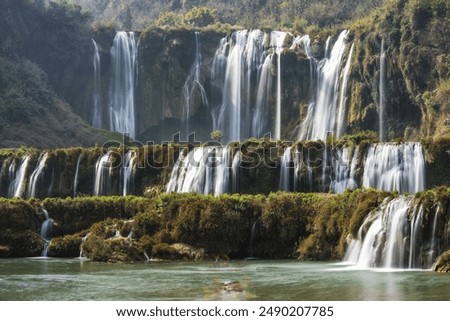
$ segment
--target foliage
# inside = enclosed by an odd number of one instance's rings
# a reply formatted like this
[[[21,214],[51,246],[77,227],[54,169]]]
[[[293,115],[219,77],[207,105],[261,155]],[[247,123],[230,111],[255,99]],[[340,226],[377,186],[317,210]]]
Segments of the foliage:
[[[211,132],[211,139],[216,140],[214,141],[218,141],[220,142],[221,138],[222,140],[223,135],[222,131],[218,130]]]
[[[199,27],[205,27],[209,25],[214,24],[217,20],[217,10],[202,6],[198,6],[193,8],[186,13],[184,17],[185,20],[188,25]]]
[[[161,12],[155,22],[156,26],[161,27],[178,27],[183,26],[184,22],[182,14],[173,12]]]

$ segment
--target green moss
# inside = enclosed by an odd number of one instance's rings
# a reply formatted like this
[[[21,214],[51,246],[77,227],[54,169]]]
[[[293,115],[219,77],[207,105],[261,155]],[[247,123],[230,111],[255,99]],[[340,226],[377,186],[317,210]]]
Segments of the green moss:
[[[48,257],[60,257],[69,258],[78,257],[80,254],[80,248],[82,241],[82,233],[78,233],[74,235],[68,235],[61,237],[52,238],[51,242],[48,247]]]

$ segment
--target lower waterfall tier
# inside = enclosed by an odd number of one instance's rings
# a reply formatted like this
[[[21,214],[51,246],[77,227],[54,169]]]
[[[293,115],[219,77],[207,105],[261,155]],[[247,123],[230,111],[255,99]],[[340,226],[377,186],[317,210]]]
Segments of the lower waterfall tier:
[[[450,249],[450,188],[440,188],[406,196],[399,196],[395,193],[370,190],[357,190],[340,194],[311,194],[279,192],[267,196],[255,195],[224,195],[220,196],[187,194],[160,194],[153,198],[130,196],[84,197],[38,201],[0,199],[0,257],[40,256],[46,243],[39,233],[45,217],[38,213],[48,213],[52,219],[52,237],[47,249],[47,255],[57,257],[76,257],[80,255],[96,261],[123,262],[148,260],[146,258],[189,259],[243,258],[250,256],[262,258],[292,258],[320,260],[345,259],[348,264],[356,264],[360,268],[380,267],[426,269],[430,268],[440,255]]]

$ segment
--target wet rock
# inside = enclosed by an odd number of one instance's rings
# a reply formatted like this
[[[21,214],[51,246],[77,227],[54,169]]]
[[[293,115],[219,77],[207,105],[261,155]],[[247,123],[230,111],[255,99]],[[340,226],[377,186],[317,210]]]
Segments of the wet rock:
[[[438,257],[438,258],[434,266],[433,267],[433,271],[443,273],[450,273],[450,250],[448,250]]]

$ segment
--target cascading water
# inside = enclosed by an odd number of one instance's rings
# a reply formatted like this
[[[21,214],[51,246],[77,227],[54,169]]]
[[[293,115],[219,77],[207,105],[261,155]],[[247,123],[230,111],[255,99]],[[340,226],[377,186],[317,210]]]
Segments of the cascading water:
[[[136,167],[137,153],[131,150],[126,153],[124,157],[122,172],[123,170],[123,191],[122,195],[124,196],[128,195],[132,192],[134,180],[134,176],[136,172]]]
[[[135,138],[136,133],[135,126],[135,91],[137,80],[137,42],[134,32],[128,32],[120,31],[116,33],[111,50],[112,68],[112,75],[109,92],[109,104],[110,130],[121,133],[128,134],[131,138]]]
[[[259,138],[263,136],[268,128],[267,124],[267,120],[270,116],[268,108],[271,95],[272,83],[272,76],[271,72],[272,66],[272,55],[268,55],[265,59],[260,72],[258,85],[257,92],[256,105],[252,122],[252,129],[251,136]]]
[[[263,53],[263,48],[262,43],[264,35],[261,31],[255,30],[250,32],[243,30],[234,33],[228,43],[222,44],[230,47],[226,60],[221,60],[227,64],[221,68],[225,70],[224,75],[222,101],[218,117],[218,126],[223,132],[226,141],[241,140],[248,137],[249,133],[243,132],[247,130],[245,126],[250,123],[248,117],[250,106],[245,105],[250,99],[248,98],[251,92],[251,75],[257,71],[260,64]],[[218,48],[220,53],[224,52],[224,49]]]
[[[41,238],[45,241],[44,248],[41,254],[42,257],[47,257],[48,246],[49,246],[51,239],[52,235],[53,219],[51,219],[48,213],[44,208],[42,212],[44,219],[43,223],[41,224],[40,233]]]
[[[279,186],[279,190],[286,191],[291,191],[291,186],[290,182],[291,178],[291,172],[292,164],[291,166],[292,158],[291,153],[292,147],[287,147],[289,148],[286,148],[281,159],[280,177]]]
[[[417,205],[414,196],[405,196],[403,195],[393,199],[386,198],[380,206],[368,215],[358,231],[357,238],[351,241],[344,259],[348,263],[355,264],[359,268],[372,268],[376,267],[385,268],[400,268],[419,269],[432,267],[431,266],[435,258],[429,259],[426,244],[426,240],[430,242],[432,248],[433,238],[437,238],[437,234],[429,240],[424,239],[424,229],[426,229],[423,218],[424,209],[423,205]]]
[[[81,260],[84,256],[84,251],[83,246],[84,244],[87,240],[91,234],[92,233],[87,233],[82,239],[80,247],[80,252],[79,257]]]
[[[440,213],[441,206],[438,204],[434,215],[431,233],[430,238],[430,247],[428,253],[428,267],[431,268],[433,263],[435,260],[439,251],[439,239],[437,236],[438,217]]]
[[[385,139],[385,131],[384,118],[386,97],[385,96],[386,69],[386,55],[384,43],[384,39],[383,38],[381,43],[380,60],[380,65],[379,88],[379,139],[382,143]]]
[[[423,206],[420,206],[418,210],[414,210],[415,215],[411,219],[410,229],[415,237],[410,239],[409,258],[409,268],[422,268],[422,264],[421,260],[419,260],[423,245],[422,238],[423,210]]]
[[[346,132],[346,121],[347,115],[346,111],[347,99],[347,90],[350,70],[351,68],[351,61],[354,48],[354,44],[352,44],[348,55],[346,64],[343,71],[343,75],[339,100],[337,116],[336,123],[336,137],[342,137]]]
[[[283,47],[286,36],[286,33],[277,31],[272,31],[271,36],[271,47],[274,47],[275,54],[277,55],[277,74],[276,97],[276,103],[275,124],[275,128],[274,139],[281,139],[281,54],[283,50]]]
[[[352,156],[352,150],[348,147],[343,147],[342,151],[338,151],[334,154],[332,162],[333,162],[334,177],[331,183],[330,190],[336,193],[340,194],[344,193],[348,189],[355,189],[359,187],[356,180],[356,172],[358,157],[358,148],[354,148]]]
[[[239,184],[240,174],[241,156],[241,152],[237,151],[234,156],[232,164],[232,168],[231,191],[233,193],[239,193]]]
[[[304,150],[292,152],[290,147],[286,148],[280,162],[280,173],[279,190],[292,191],[308,191],[313,192],[319,190],[325,192],[343,193],[346,189],[355,189],[361,186],[388,191],[398,191],[402,193],[408,192],[413,193],[421,191],[425,188],[425,162],[421,143],[406,143],[402,144],[384,143],[369,146],[366,157],[362,157],[360,149],[348,146],[338,147],[324,147],[320,167],[311,163],[310,151],[303,155]],[[316,180],[320,176],[320,183]]]
[[[254,253],[254,241],[256,233],[256,229],[258,221],[259,220],[255,220],[255,221],[252,225],[251,233],[250,237],[250,241],[249,252],[250,258],[255,258],[253,257]]]
[[[420,143],[406,143],[402,144],[388,143],[370,145],[366,158],[364,166],[363,183],[363,187],[371,187],[388,191],[397,191],[401,193],[415,193],[424,190],[425,186],[425,164],[422,146]]]
[[[42,180],[42,176],[48,157],[48,153],[42,153],[39,158],[38,161],[37,165],[35,169],[32,173],[30,177],[28,186],[27,197],[28,198],[36,197],[38,192],[38,186],[37,186],[40,180]]]
[[[198,147],[191,150],[185,157],[184,153],[181,153],[174,167],[167,187],[166,192],[188,193],[213,194],[217,196],[231,191],[238,185],[232,180],[238,177],[236,168],[240,162],[240,157],[236,155],[233,160],[232,165],[230,159],[231,149],[229,145],[226,147]]]
[[[15,169],[15,163],[10,166],[10,171],[9,173],[11,178],[14,177],[14,179],[11,179],[9,188],[8,197],[12,198],[13,197],[22,197],[25,192],[25,182],[26,174],[31,156],[27,154],[27,156],[22,157],[22,161],[20,166],[16,172]],[[14,173],[11,171],[14,170]]]
[[[98,46],[94,39],[92,39],[93,44],[94,48],[93,62],[94,74],[94,81],[93,104],[93,109],[92,126],[98,128],[102,128],[102,123],[103,115],[101,97],[101,70],[99,50]]]
[[[216,172],[215,178],[215,182],[214,195],[217,196],[228,192],[230,189],[229,185],[230,181],[230,166],[231,168],[230,159],[230,154],[231,150],[230,146],[225,147],[227,148],[222,148],[221,152],[217,161],[218,163],[215,168]]]
[[[73,184],[73,197],[76,197],[77,193],[78,181],[79,173],[80,163],[82,155],[82,153],[79,154],[76,165],[75,174]]]
[[[111,167],[110,152],[108,151],[107,153],[99,157],[96,163],[95,170],[94,189],[93,194],[96,196],[109,194],[111,189]]]
[[[205,107],[209,105],[206,93],[204,88],[200,81],[200,74],[202,61],[201,50],[200,32],[195,32],[196,50],[194,62],[192,66],[189,74],[185,82],[183,90],[184,102],[184,106],[182,118],[185,126],[185,130],[184,132],[186,136],[189,135],[192,129],[190,125],[190,119],[192,115],[193,111],[193,100],[197,90],[201,97],[202,103]]]
[[[338,127],[343,128],[343,124],[338,125],[340,119],[336,107],[338,99],[339,78],[341,69],[345,55],[346,43],[345,41],[348,35],[348,31],[344,30],[340,34],[332,49],[328,58],[328,44],[325,53],[325,57],[317,65],[317,89],[314,102],[310,102],[308,109],[307,115],[301,126],[299,138],[302,140],[316,140],[318,139],[325,140],[329,132],[336,133]],[[345,91],[341,89],[341,95],[346,95]],[[341,115],[345,114],[342,109]],[[348,81],[348,76],[345,80]],[[311,50],[304,50],[307,52]],[[342,84],[341,86],[348,86]]]

